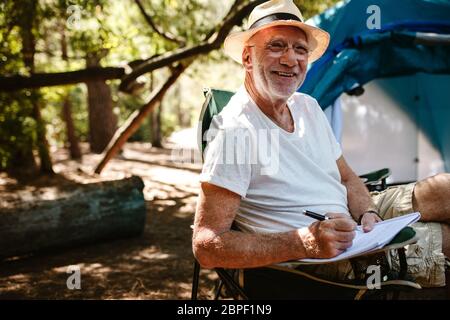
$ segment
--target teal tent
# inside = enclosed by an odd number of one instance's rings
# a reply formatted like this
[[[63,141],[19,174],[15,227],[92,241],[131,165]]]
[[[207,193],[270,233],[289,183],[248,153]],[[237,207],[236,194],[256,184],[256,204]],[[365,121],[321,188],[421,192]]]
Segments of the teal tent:
[[[445,171],[450,172],[450,0],[347,0],[312,18],[309,22],[329,32],[331,37],[329,48],[323,57],[310,66],[306,79],[299,91],[307,93],[316,98],[323,109],[329,107],[344,93],[356,95],[363,93],[363,86],[373,80],[377,79],[401,77],[402,81],[387,82],[386,91],[397,100],[401,107],[424,133],[432,144],[441,154],[445,167]],[[414,91],[414,100],[408,99],[404,93]]]

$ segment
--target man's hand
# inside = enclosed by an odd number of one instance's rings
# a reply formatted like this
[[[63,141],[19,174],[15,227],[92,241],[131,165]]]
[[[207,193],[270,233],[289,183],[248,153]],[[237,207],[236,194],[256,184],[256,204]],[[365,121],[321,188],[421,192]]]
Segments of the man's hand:
[[[365,212],[360,219],[362,227],[364,232],[368,232],[372,230],[374,226],[375,223],[382,221],[382,220],[376,213],[372,212],[368,211],[370,212]]]
[[[298,230],[304,246],[308,258],[331,258],[338,255],[350,247],[355,236],[354,230],[357,226],[356,222],[347,215],[336,213],[329,213],[326,215],[332,219],[330,219],[313,223],[309,227]]]

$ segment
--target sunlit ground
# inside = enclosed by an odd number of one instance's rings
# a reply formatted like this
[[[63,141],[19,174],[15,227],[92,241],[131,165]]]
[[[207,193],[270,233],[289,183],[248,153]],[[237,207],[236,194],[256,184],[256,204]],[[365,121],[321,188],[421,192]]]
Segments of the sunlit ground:
[[[53,152],[54,168],[58,175],[55,179],[41,178],[26,186],[17,185],[16,181],[4,175],[0,176],[0,190],[2,197],[0,208],[29,205],[36,199],[49,200],[56,199],[66,192],[73,192],[73,181],[85,183],[123,178],[132,174],[140,176],[145,182],[144,194],[148,210],[145,231],[141,237],[104,242],[95,244],[27,257],[13,258],[0,262],[0,299],[33,298],[53,299],[59,298],[107,299],[190,299],[193,261],[191,246],[191,231],[198,187],[197,176],[201,167],[200,163],[190,163],[173,158],[171,150],[153,149],[150,144],[131,143],[126,145],[122,154],[108,164],[101,176],[92,176],[93,169],[100,159],[99,155],[85,154],[81,162],[67,160],[67,153],[63,150]],[[68,277],[67,268],[72,265],[79,266],[81,274],[81,290],[68,290],[66,283]],[[203,269],[201,279],[200,298],[210,297],[214,276],[210,271]]]

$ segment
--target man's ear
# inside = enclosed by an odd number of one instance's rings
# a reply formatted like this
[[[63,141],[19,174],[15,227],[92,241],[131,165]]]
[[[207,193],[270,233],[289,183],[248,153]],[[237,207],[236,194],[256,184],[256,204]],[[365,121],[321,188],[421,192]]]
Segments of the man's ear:
[[[252,61],[250,51],[248,48],[249,47],[244,47],[244,49],[242,53],[242,63],[246,71],[251,71],[253,66],[252,63]]]

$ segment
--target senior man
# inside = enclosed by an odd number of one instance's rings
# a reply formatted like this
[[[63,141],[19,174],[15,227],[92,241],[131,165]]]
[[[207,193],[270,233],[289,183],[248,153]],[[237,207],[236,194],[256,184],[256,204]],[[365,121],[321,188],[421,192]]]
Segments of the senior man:
[[[255,7],[249,18],[249,27],[246,31],[230,34],[225,41],[225,52],[245,68],[245,82],[218,116],[214,117],[210,128],[216,132],[209,143],[205,155],[205,161],[200,178],[201,186],[195,218],[193,238],[193,251],[202,267],[249,268],[258,267],[295,259],[310,258],[329,258],[338,255],[352,245],[357,222],[363,225],[364,231],[369,232],[378,221],[418,210],[421,214],[421,221],[413,225],[420,240],[408,250],[410,270],[421,285],[428,286],[445,286],[446,257],[450,257],[450,174],[441,174],[413,184],[390,188],[383,192],[370,194],[359,178],[347,164],[323,112],[314,98],[296,91],[304,81],[308,63],[315,61],[325,52],[329,42],[329,33],[304,23],[300,11],[291,0],[272,0]],[[325,214],[332,219],[319,222],[300,213],[305,209]],[[245,143],[232,143],[245,133]],[[227,161],[242,156],[245,161]],[[264,157],[268,150],[272,151],[270,158]],[[239,231],[231,228],[234,222]]]

